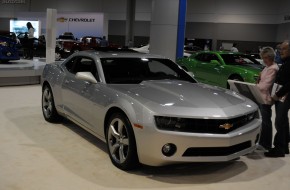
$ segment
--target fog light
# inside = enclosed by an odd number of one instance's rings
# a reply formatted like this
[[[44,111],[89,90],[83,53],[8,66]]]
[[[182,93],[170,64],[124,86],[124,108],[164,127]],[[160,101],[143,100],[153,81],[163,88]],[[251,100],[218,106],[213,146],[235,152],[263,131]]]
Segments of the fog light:
[[[168,156],[172,156],[176,151],[177,150],[176,145],[175,145],[171,143],[167,143],[169,144],[165,144],[162,148],[162,151],[163,155]]]

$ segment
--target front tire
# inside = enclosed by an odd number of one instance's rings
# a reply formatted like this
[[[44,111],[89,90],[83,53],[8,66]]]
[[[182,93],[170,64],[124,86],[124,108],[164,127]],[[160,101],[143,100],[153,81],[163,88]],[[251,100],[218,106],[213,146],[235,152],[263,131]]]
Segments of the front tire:
[[[132,127],[127,117],[123,114],[119,113],[114,113],[110,118],[107,124],[106,129],[106,134],[107,146],[110,158],[113,164],[117,167],[123,170],[129,170],[133,169],[137,167],[139,163],[137,153],[136,143]]]
[[[43,115],[46,121],[51,122],[56,122],[61,120],[61,116],[58,114],[56,109],[55,106],[53,94],[51,88],[47,85],[46,84],[43,88],[42,93],[42,109]]]

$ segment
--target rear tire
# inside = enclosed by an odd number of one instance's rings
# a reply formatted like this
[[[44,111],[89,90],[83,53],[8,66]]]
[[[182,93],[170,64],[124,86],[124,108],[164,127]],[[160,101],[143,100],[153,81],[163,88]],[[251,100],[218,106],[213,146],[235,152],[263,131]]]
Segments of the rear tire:
[[[60,121],[62,117],[58,114],[56,109],[55,106],[53,94],[51,88],[47,85],[46,84],[43,88],[42,93],[42,109],[43,115],[46,121],[54,123]]]
[[[110,118],[107,124],[106,129],[106,137],[108,152],[111,160],[114,165],[118,168],[127,171],[127,170],[131,170],[137,167],[139,163],[137,152],[136,143],[133,130],[131,125],[128,119],[124,114],[120,113],[114,113]]]

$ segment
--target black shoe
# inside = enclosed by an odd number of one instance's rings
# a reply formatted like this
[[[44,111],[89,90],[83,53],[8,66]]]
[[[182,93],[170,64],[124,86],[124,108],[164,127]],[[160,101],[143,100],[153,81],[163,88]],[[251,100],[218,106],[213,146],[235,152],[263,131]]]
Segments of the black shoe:
[[[271,149],[267,152],[266,152],[263,154],[267,157],[277,158],[275,157],[285,157],[285,155],[284,151],[282,151],[276,148],[273,148]]]

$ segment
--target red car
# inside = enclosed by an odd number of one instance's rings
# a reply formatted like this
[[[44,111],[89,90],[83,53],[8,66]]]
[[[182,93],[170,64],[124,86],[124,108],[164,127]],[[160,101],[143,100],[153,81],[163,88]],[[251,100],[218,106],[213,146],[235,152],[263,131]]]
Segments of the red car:
[[[96,49],[100,47],[100,44],[102,40],[103,39],[99,37],[89,36],[85,36],[81,38],[79,42],[73,44],[72,48],[70,52],[73,53],[79,51],[87,50],[91,50]]]

